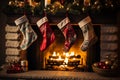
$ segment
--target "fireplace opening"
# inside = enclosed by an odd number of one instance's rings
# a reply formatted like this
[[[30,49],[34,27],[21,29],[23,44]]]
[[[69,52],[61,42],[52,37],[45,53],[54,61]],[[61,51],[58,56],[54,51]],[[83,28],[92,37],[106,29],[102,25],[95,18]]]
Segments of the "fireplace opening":
[[[71,47],[69,51],[70,52],[64,52],[63,48],[64,42],[64,37],[62,33],[56,25],[51,25],[51,27],[53,30],[55,34],[56,38],[54,42],[49,46],[48,46],[46,50],[42,52],[40,52],[39,48],[42,40],[42,36],[39,31],[39,28],[35,25],[33,25],[32,28],[34,29],[38,36],[38,39],[27,49],[26,53],[29,66],[28,65],[29,70],[54,70],[71,71],[92,71],[91,65],[95,62],[98,62],[100,59],[100,25],[93,25],[96,36],[97,34],[98,39],[99,40],[86,51],[84,52],[80,50],[80,46],[84,39],[83,36],[82,32],[78,25],[72,25],[77,35],[77,39],[76,41]]]

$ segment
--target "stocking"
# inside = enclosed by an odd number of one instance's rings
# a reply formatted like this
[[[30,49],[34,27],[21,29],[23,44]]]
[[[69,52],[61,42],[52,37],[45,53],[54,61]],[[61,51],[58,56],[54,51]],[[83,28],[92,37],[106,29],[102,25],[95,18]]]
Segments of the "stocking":
[[[22,44],[21,42],[20,47],[22,50],[26,50],[37,38],[37,35],[32,28],[28,21],[27,17],[25,16],[23,16],[21,17],[16,20],[15,19],[16,26],[17,24],[20,28],[21,33],[22,33],[23,37]]]
[[[68,17],[67,17],[64,19],[57,25],[61,31],[62,31],[65,38],[64,49],[65,52],[68,52],[73,43],[75,42],[76,38],[76,34],[73,28],[70,23],[70,21]]]
[[[43,38],[42,42],[40,46],[40,51],[44,51],[50,44],[54,42],[55,38],[55,36],[52,30],[49,25],[47,17],[44,17],[38,21],[37,24],[37,25],[39,28]]]
[[[82,51],[86,51],[89,47],[97,41],[97,38],[94,32],[94,31],[91,21],[90,17],[89,16],[85,18],[78,23],[78,24],[81,29],[83,33],[84,40],[80,47]]]

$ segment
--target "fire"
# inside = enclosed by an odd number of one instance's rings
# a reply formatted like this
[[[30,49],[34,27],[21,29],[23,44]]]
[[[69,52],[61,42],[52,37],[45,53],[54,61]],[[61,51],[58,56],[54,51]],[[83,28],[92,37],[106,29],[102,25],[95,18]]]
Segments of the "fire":
[[[74,56],[75,55],[74,52],[71,52],[70,56]]]
[[[80,59],[76,59],[77,54],[76,56],[74,52],[69,53],[67,52],[68,53],[63,52],[63,54],[60,54],[54,51],[51,57],[50,56],[50,60],[59,61],[63,61],[64,62],[63,65],[66,64],[70,63],[69,62],[69,61],[73,61],[73,62],[77,60],[81,60]]]
[[[60,57],[62,56],[59,56],[58,59],[55,59],[59,61],[63,60],[65,60]]]
[[[66,57],[64,61],[66,65],[67,63],[68,65],[68,58]]]
[[[53,52],[52,56],[56,56],[56,52]]]

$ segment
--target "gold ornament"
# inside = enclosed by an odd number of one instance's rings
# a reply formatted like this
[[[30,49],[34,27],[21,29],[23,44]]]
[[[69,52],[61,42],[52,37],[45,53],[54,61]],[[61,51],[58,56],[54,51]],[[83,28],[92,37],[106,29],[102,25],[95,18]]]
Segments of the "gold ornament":
[[[108,60],[107,61],[106,59],[105,64],[111,66],[112,65],[112,61]]]

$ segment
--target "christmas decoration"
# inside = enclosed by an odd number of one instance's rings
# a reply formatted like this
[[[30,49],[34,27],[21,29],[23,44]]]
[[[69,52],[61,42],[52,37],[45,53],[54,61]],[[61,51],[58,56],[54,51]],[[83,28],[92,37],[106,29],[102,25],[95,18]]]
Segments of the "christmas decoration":
[[[41,1],[35,0],[10,0],[8,4],[8,5],[4,11],[5,13],[14,14],[24,14],[25,11],[27,15],[28,14],[31,14],[38,15],[42,14],[45,9],[47,13],[55,14],[56,13],[62,12],[66,12],[74,14],[89,13],[97,13],[95,12],[101,13],[103,11],[113,9],[115,10],[113,11],[118,10],[119,10],[120,2],[120,0],[115,1],[113,0],[53,0],[55,1],[51,0],[39,0]],[[37,12],[39,13],[36,13]]]
[[[90,1],[91,3],[91,0],[84,0],[83,4],[85,5],[83,6],[90,6],[91,5]]]
[[[78,24],[81,29],[83,33],[84,40],[82,44],[81,45],[80,49],[83,51],[85,51],[92,45],[97,41],[97,38],[94,32],[93,26],[92,25],[91,20],[89,16],[87,16],[87,17],[80,21]]]
[[[56,11],[60,11],[64,9],[64,7],[60,2],[56,1],[52,4],[48,5],[45,9],[47,13],[51,13],[54,14],[58,12]]]
[[[27,17],[25,15],[15,20],[15,24],[19,26],[20,28],[21,33],[22,33],[23,37],[22,44],[21,42],[20,47],[22,50],[26,50],[37,38],[37,35],[32,28],[28,21]]]
[[[68,17],[67,17],[64,19],[59,23],[57,25],[63,33],[64,37],[65,37],[64,50],[66,52],[68,52],[73,43],[75,42],[76,38],[76,34],[70,23],[70,21]]]
[[[39,27],[40,31],[43,36],[42,35],[43,39],[42,42],[40,46],[40,51],[44,51],[50,44],[54,42],[55,38],[55,36],[52,30],[49,25],[47,17],[46,16],[44,17],[38,21],[37,22],[37,26]]]
[[[51,0],[45,0],[45,8],[46,6],[51,4]]]
[[[73,14],[78,14],[83,13],[80,11],[82,11],[81,7],[82,9],[82,5],[80,5],[80,1],[78,0],[73,0],[75,1],[71,3],[67,3],[64,5],[66,10],[67,10],[68,13]]]
[[[93,66],[101,69],[106,69],[115,70],[119,69],[118,64],[118,56],[114,54],[114,56],[112,55],[108,55],[106,56],[106,60],[98,62],[93,64]]]
[[[21,67],[20,62],[15,61],[11,63],[10,63],[7,68],[7,71],[5,72],[10,73],[19,73],[24,72],[22,68]]]

